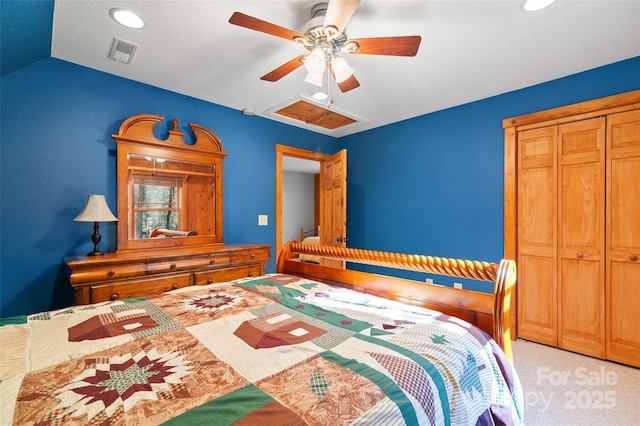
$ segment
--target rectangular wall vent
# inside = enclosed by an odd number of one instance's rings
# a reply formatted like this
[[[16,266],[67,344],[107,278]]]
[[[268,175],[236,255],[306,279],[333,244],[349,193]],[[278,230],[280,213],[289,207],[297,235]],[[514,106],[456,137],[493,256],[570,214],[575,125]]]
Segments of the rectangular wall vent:
[[[109,54],[109,58],[114,60],[128,64],[132,61],[135,52],[138,46],[120,39],[114,38],[111,49]]]

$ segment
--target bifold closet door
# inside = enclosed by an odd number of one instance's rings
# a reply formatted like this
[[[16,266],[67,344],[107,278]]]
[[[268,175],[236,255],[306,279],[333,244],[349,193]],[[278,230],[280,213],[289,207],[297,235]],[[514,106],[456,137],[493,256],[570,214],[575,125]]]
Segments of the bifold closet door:
[[[517,200],[518,212],[517,249],[518,283],[517,311],[518,319],[518,337],[553,346],[557,346],[557,308],[558,304],[557,291],[557,174],[556,162],[557,142],[557,130],[555,126],[518,132],[518,187]]]
[[[606,275],[607,334],[606,359],[640,367],[640,110],[608,115],[607,132],[607,254]]]
[[[603,358],[605,354],[605,253],[605,117],[591,119],[558,125],[558,347],[591,356]]]

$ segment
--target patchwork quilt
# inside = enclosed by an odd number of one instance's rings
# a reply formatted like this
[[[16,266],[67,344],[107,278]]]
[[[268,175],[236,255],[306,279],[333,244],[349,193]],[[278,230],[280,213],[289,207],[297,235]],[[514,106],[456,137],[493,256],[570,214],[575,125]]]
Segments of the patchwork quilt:
[[[88,305],[3,320],[0,329],[1,354],[0,365],[0,425],[17,425],[196,424],[219,425],[335,425],[339,424],[414,425],[522,425],[522,392],[517,375],[496,343],[482,331],[458,319],[437,312],[334,287],[290,275],[270,274],[226,283],[180,289],[157,296]]]

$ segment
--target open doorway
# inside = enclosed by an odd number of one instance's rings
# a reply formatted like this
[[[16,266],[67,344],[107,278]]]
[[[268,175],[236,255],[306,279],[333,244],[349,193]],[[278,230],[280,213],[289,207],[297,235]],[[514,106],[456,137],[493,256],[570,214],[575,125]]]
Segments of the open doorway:
[[[318,236],[319,220],[319,191],[320,161],[311,160],[288,156],[282,156],[282,237],[283,243],[293,240],[301,241],[306,237]]]
[[[308,171],[307,181],[313,182],[313,174],[319,174],[313,190],[309,184],[309,193],[307,197],[309,205],[306,210],[311,212],[306,220],[314,226],[302,225],[303,229],[319,230],[321,244],[329,245],[346,246],[346,149],[334,155],[332,155],[276,144],[276,258],[278,257],[284,243],[292,239],[300,240],[300,222],[288,223],[283,227],[285,215],[297,213],[284,211],[286,195],[282,192],[289,186],[285,180],[288,177],[296,179],[296,175],[288,172],[295,172],[294,167],[301,171]],[[317,218],[312,218],[310,214],[317,214]],[[305,176],[297,175],[298,179]]]

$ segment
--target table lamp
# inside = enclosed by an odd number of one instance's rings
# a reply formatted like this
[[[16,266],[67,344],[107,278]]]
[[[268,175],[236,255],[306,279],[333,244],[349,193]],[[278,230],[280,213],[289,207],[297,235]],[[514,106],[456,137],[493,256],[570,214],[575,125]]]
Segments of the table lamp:
[[[87,202],[84,208],[74,220],[77,222],[94,222],[94,232],[91,239],[94,244],[94,248],[92,252],[88,253],[88,256],[94,256],[103,255],[104,253],[99,250],[98,246],[102,236],[99,233],[99,222],[113,222],[118,220],[111,212],[106,202],[104,195],[97,195],[93,194],[88,196]]]

